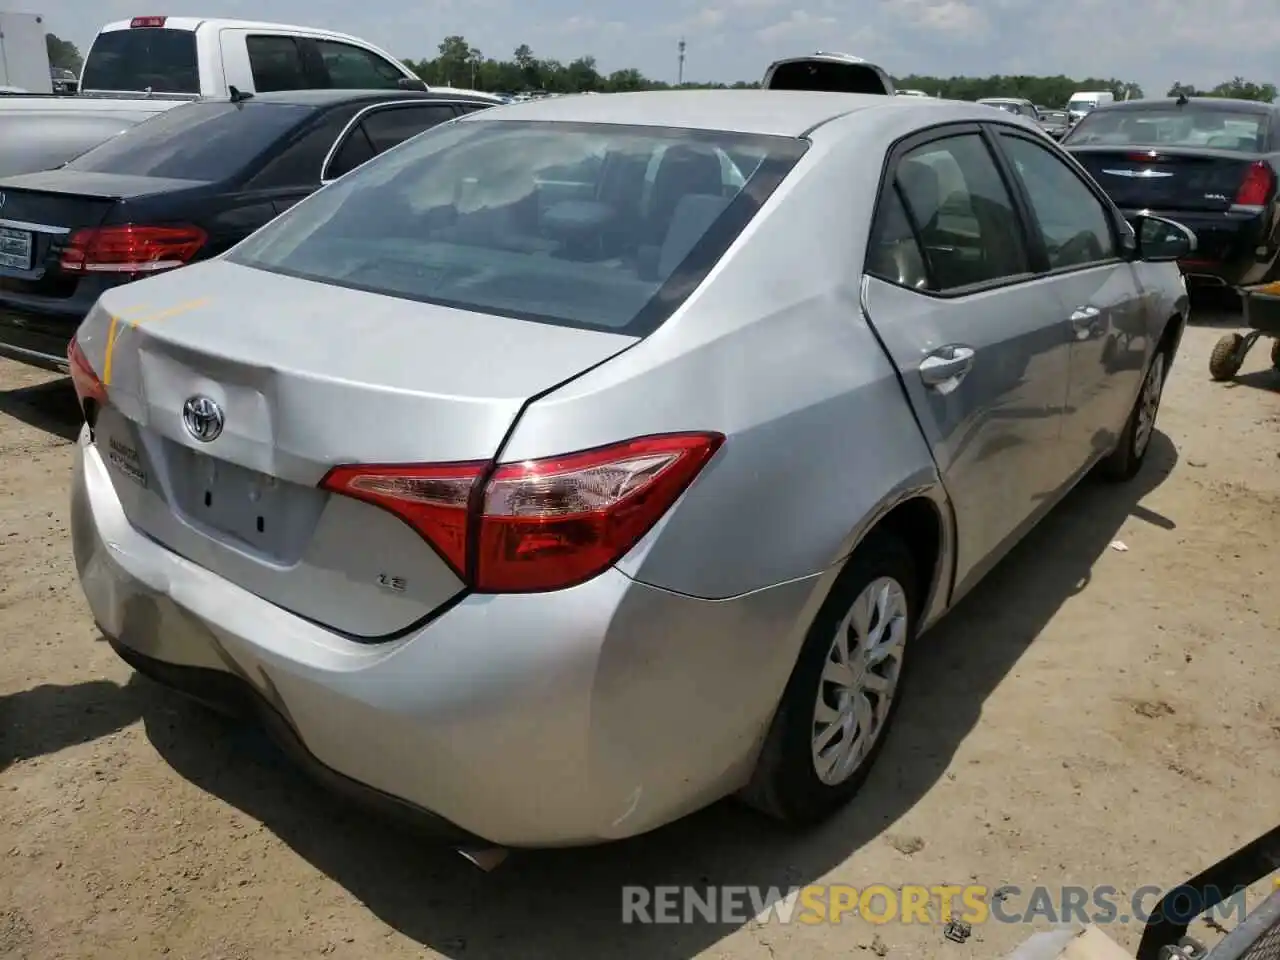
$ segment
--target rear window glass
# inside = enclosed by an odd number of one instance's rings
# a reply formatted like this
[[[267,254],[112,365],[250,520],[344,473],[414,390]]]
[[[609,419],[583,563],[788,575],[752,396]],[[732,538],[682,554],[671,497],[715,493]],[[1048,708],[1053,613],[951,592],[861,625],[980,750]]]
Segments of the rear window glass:
[[[156,28],[138,28],[111,31],[99,34],[94,40],[84,67],[81,86],[83,90],[138,91],[149,89],[156,93],[198,94],[200,90],[198,61],[195,34],[191,31]]]
[[[798,139],[612,125],[477,120],[442,125],[387,152],[296,207],[234,249],[229,259],[247,266],[381,294],[550,323],[643,335],[659,325],[694,289],[805,150]]]
[[[209,181],[219,181],[240,174],[274,144],[313,114],[310,107],[294,104],[207,102],[180,104],[83,154],[68,165],[67,169],[101,173]]]
[[[817,91],[887,95],[885,83],[877,71],[868,65],[817,60],[803,60],[779,63],[768,78],[767,89]]]
[[[1255,152],[1266,150],[1267,116],[1261,113],[1215,109],[1199,109],[1190,106],[1162,109],[1117,109],[1094,112],[1082,119],[1065,141],[1071,145],[1166,146],[1204,147]]]

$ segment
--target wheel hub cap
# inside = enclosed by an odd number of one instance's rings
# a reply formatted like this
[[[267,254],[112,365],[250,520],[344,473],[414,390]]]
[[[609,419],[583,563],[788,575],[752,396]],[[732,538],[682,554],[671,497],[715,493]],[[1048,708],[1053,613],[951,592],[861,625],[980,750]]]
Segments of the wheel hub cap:
[[[811,744],[814,768],[821,782],[834,786],[848,779],[857,771],[880,736],[899,682],[907,633],[908,611],[905,593],[898,582],[885,576],[869,584],[858,596],[840,624],[826,658],[814,709]]]

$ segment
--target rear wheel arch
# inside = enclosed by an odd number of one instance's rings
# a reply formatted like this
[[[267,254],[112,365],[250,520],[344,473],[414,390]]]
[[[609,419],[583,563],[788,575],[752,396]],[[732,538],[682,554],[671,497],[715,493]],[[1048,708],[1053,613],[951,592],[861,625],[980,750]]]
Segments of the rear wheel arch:
[[[918,634],[936,600],[946,568],[944,562],[951,538],[944,516],[944,507],[925,493],[915,493],[895,503],[866,527],[842,562],[833,566],[827,588],[815,601],[815,615],[804,624],[802,643],[761,746],[751,777],[738,793],[739,800],[772,817],[791,822],[813,821],[839,808],[855,793],[874,761],[874,754],[866,758],[865,770],[845,784],[826,792],[831,796],[808,795],[797,784],[796,726],[799,721],[797,696],[803,701],[812,676],[815,633],[832,614],[832,605],[871,569],[882,563],[908,577],[910,582],[903,582],[913,614],[913,633]]]
[[[1157,350],[1165,353],[1166,365],[1166,370],[1171,366],[1177,349],[1185,329],[1185,322],[1182,315],[1176,313],[1166,321],[1157,344]]]
[[[880,535],[889,534],[901,541],[912,555],[917,575],[916,588],[923,616],[930,606],[941,565],[944,536],[943,518],[938,505],[926,497],[919,496],[908,499],[896,505],[868,530],[861,543]]]

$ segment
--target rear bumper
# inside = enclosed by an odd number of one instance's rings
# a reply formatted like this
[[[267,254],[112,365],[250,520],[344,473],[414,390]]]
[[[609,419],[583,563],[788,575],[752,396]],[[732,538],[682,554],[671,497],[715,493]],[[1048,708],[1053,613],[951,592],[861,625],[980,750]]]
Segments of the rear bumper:
[[[85,431],[79,444],[72,488],[72,532],[77,569],[93,615],[122,656],[142,672],[196,696],[256,714],[301,761],[331,786],[389,811],[428,821],[446,835],[519,848],[589,844],[643,833],[730,794],[745,784],[794,660],[793,631],[812,595],[815,579],[801,580],[726,601],[701,601],[641,585],[615,570],[558,594],[467,598],[411,636],[376,645],[351,640],[291,614],[159,546],[128,524],[102,460]]]
[[[1234,287],[1259,281],[1275,261],[1280,249],[1270,234],[1270,225],[1265,214],[1212,213],[1171,210],[1152,210],[1147,212],[1174,220],[1190,228],[1197,236],[1197,249],[1194,255],[1179,264],[1189,283]],[[1127,218],[1139,211],[1125,210]]]
[[[76,303],[65,311],[57,308],[39,309],[10,302],[0,297],[0,355],[29,365],[62,372],[67,372],[67,346],[87,311]]]

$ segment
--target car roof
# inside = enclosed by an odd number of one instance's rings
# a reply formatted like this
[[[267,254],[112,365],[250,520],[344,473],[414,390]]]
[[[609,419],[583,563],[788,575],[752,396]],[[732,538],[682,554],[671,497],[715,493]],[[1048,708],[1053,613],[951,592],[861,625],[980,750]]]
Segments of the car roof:
[[[247,29],[265,29],[288,32],[323,35],[353,39],[352,35],[323,28],[309,27],[279,22],[228,18],[177,16],[166,16],[163,28],[182,31],[194,31],[205,26],[218,29],[238,28]],[[133,28],[131,19],[108,22],[99,29],[99,33],[126,31],[132,29],[158,29],[153,27]]]
[[[931,99],[877,95],[787,90],[691,90],[618,93],[595,96],[575,95],[518,102],[473,115],[463,121],[491,119],[574,122],[696,129],[737,133],[797,137],[834,118],[873,108],[930,109]]]
[[[1222,112],[1239,113],[1260,113],[1273,112],[1278,109],[1276,105],[1263,102],[1220,97],[1191,97],[1187,99],[1187,105],[1195,105],[1197,109]],[[1175,98],[1154,98],[1128,101],[1118,101],[1100,106],[1093,112],[1137,111],[1154,108],[1175,108],[1179,106],[1179,100]]]
[[[352,103],[365,101],[416,100],[463,102],[491,102],[485,98],[453,92],[433,90],[425,91],[403,90],[349,89],[310,89],[306,90],[278,91],[252,94],[247,103],[287,104],[320,108],[345,103]],[[205,102],[212,100],[227,102],[227,98],[205,98]]]

